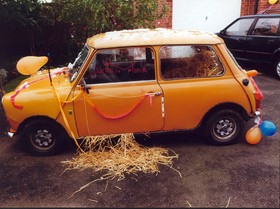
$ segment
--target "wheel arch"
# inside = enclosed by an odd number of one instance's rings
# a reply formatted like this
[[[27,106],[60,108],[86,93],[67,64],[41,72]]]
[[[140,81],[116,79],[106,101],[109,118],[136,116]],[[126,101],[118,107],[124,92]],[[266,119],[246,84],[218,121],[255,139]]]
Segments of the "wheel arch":
[[[272,61],[273,66],[278,58],[279,60],[280,54],[280,48],[278,48],[273,52]]]
[[[277,49],[273,56],[272,66],[271,66],[273,70],[273,74],[277,76],[278,79],[280,79],[279,62],[280,64],[280,48],[278,49]]]
[[[203,126],[207,120],[211,117],[212,114],[220,110],[224,110],[226,109],[235,111],[239,113],[243,120],[248,121],[250,118],[246,111],[241,105],[234,103],[221,103],[223,104],[219,104],[211,108],[204,116],[201,123],[200,122],[200,126]]]
[[[27,125],[31,122],[35,120],[40,120],[48,122],[46,123],[51,123],[56,125],[61,131],[64,131],[64,135],[65,133],[67,137],[68,136],[67,132],[63,126],[54,119],[47,116],[31,116],[33,117],[26,118],[19,126],[17,130],[16,134],[21,134],[26,126]]]

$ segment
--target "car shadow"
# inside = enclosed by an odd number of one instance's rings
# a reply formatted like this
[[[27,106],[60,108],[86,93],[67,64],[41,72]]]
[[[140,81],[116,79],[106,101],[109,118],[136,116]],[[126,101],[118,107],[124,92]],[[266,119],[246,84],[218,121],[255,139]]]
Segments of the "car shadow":
[[[199,136],[201,135],[195,131],[176,131],[172,132],[153,133],[145,134],[134,134],[134,138],[135,140],[140,146],[145,147],[152,147],[173,148],[187,146],[209,146],[203,137]],[[74,140],[69,139],[67,146],[64,150],[64,153],[68,153],[69,154],[75,152],[79,149]],[[79,142],[80,146],[81,145],[82,139],[81,139],[77,141]]]
[[[160,133],[144,134],[137,134],[135,135],[135,139],[140,145],[148,147],[159,146],[169,147],[180,146],[188,144],[188,145],[201,144],[206,144],[205,140],[196,132],[194,131],[175,131],[173,132],[164,132]]]

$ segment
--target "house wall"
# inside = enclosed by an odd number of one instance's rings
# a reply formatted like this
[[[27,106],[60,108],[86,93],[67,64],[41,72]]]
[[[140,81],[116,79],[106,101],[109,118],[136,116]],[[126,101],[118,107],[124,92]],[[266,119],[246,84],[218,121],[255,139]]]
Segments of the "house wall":
[[[205,4],[208,11],[212,8],[214,9],[212,13],[215,12],[215,4],[218,9],[217,13],[217,19],[225,19],[224,22],[228,21],[229,24],[230,20],[231,22],[233,17],[237,17],[245,15],[250,15],[255,14],[255,5],[257,1],[258,1],[257,13],[258,13],[270,7],[268,0],[222,0],[227,4],[232,6],[222,8],[220,4],[214,3],[222,1],[213,0],[207,5],[206,0],[196,0],[197,3],[202,5]],[[164,18],[156,22],[156,27],[170,28],[176,27],[176,20],[173,21],[174,12],[178,12],[174,10],[174,2],[178,0],[163,0],[159,0],[159,9],[161,9],[163,4],[170,8],[168,12]],[[192,11],[192,12],[202,14],[202,16],[206,17],[205,14],[206,14],[204,10],[201,11],[201,7],[188,9]],[[179,0],[180,1],[187,7],[191,0]],[[182,17],[187,14],[183,6],[180,11]],[[226,9],[226,15],[222,14],[218,11],[222,11],[222,10]],[[225,24],[222,24],[216,27],[221,27]],[[232,14],[233,13],[232,17],[228,15],[228,13]],[[280,3],[276,3],[279,5],[280,7]]]
[[[181,29],[185,28],[193,30],[202,30],[215,33],[218,32],[238,17],[240,16],[241,8],[241,0],[181,0],[173,0],[172,26],[172,28],[177,29]]]

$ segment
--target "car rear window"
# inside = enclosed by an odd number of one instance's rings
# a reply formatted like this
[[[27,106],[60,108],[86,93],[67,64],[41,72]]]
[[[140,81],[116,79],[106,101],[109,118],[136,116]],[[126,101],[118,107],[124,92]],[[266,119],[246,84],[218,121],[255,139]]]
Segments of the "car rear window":
[[[224,69],[222,63],[221,63],[217,54],[214,49],[210,46],[202,45],[184,45],[180,46],[176,45],[177,46],[165,46],[161,47],[160,52],[161,74],[162,78],[167,80],[170,79],[196,78],[220,76],[224,74]]]

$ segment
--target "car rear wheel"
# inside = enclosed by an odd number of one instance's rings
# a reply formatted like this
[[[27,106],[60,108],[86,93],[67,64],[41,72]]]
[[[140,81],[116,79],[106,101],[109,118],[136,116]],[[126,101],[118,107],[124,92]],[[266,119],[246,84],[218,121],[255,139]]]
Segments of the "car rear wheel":
[[[22,137],[25,147],[30,154],[38,156],[50,156],[56,154],[61,150],[66,138],[64,133],[65,133],[63,129],[58,126],[55,122],[46,120],[39,119],[29,122],[25,127],[23,133],[23,137]]]
[[[211,115],[206,122],[204,128],[204,135],[207,140],[212,144],[217,145],[226,145],[235,143],[241,138],[242,138],[244,131],[244,122],[239,113],[235,111],[231,110],[219,110]]]

